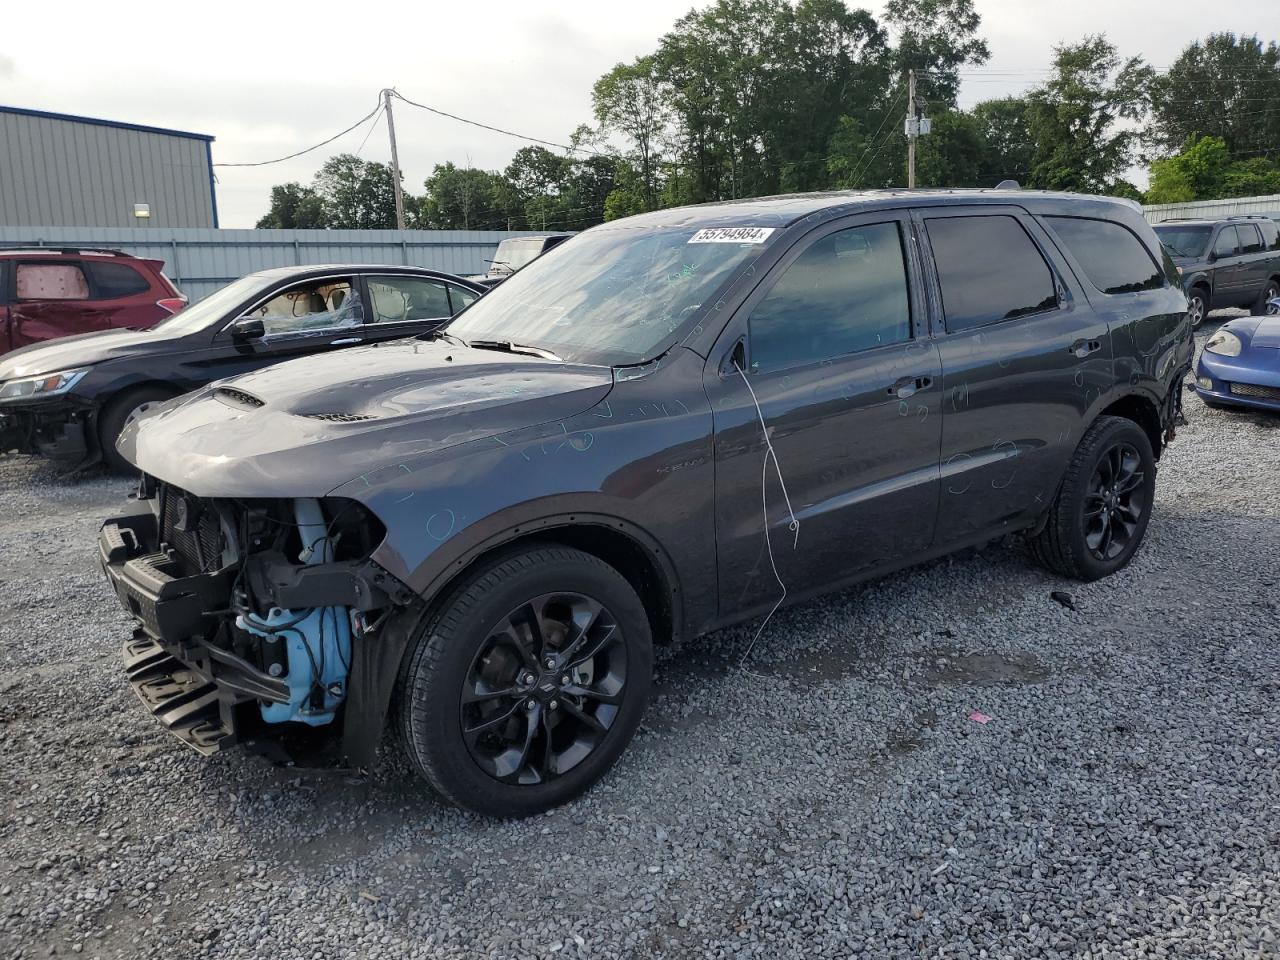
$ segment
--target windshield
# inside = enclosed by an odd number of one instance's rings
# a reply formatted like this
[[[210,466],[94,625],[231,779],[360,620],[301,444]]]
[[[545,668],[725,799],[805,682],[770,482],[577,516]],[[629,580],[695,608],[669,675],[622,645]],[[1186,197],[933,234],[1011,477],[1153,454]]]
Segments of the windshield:
[[[756,258],[765,246],[758,242],[689,242],[699,231],[694,225],[668,228],[636,227],[598,227],[569,239],[479,299],[447,327],[450,333],[465,340],[502,340],[549,350],[564,359],[617,365],[643,362],[660,354],[737,268]]]
[[[261,276],[251,275],[230,283],[160,323],[154,329],[161,329],[170,334],[183,335],[199,331],[220,320],[230,320],[235,318],[226,316],[227,312],[244,300],[270,284],[271,280]]]
[[[501,241],[491,262],[496,272],[515,272],[536,258],[543,248],[543,240],[539,238],[512,238]]]
[[[1175,256],[1190,257],[1198,257],[1203,254],[1212,230],[1210,226],[1196,225],[1198,226],[1155,226],[1155,232],[1160,240]]]

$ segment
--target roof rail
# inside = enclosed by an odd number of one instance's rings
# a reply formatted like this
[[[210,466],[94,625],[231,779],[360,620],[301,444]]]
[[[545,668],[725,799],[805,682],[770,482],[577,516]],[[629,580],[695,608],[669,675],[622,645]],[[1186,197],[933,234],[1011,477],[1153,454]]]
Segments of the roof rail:
[[[125,251],[113,248],[103,248],[94,246],[90,244],[85,245],[69,244],[62,242],[55,244],[46,244],[38,241],[34,243],[22,243],[0,244],[0,251],[5,253],[18,252],[77,254],[87,253],[96,255],[133,256]]]

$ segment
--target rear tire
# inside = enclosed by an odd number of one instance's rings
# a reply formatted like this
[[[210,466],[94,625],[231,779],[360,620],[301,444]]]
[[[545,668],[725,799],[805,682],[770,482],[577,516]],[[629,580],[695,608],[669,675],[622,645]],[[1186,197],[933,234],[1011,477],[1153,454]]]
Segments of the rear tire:
[[[399,682],[397,726],[410,762],[441,796],[452,803],[493,817],[524,817],[544,812],[582,794],[609,770],[636,731],[647,705],[652,673],[652,642],[645,608],[631,586],[616,570],[590,553],[547,544],[505,554],[467,576],[441,607],[423,624],[406,655]]]
[[[1029,540],[1035,560],[1053,572],[1084,581],[1092,581],[1110,575],[1127,565],[1141,542],[1151,516],[1155,490],[1155,461],[1147,434],[1132,420],[1104,415],[1089,427],[1072,457],[1043,529]]]
[[[153,406],[171,399],[177,395],[173,390],[156,386],[128,390],[114,397],[104,408],[98,419],[99,442],[103,461],[111,472],[125,474],[136,472],[136,468],[120,455],[116,446],[116,441],[130,419]]]

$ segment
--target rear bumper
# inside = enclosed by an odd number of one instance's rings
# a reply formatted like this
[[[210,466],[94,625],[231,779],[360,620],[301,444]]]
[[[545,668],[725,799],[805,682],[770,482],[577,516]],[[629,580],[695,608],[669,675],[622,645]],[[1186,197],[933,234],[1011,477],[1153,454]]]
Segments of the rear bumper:
[[[218,624],[209,611],[226,610],[232,588],[228,572],[183,577],[174,558],[153,549],[156,543],[155,519],[149,512],[107,520],[99,534],[99,561],[106,578],[138,627],[123,649],[126,677],[148,711],[180,740],[202,754],[211,754],[242,740],[260,703],[288,703],[290,691],[284,681],[266,674],[231,651],[209,641]]]

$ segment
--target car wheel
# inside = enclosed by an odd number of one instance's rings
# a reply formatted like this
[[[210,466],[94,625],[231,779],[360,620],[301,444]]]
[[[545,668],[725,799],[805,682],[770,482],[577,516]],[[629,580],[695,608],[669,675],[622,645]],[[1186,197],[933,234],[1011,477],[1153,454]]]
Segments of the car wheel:
[[[117,473],[134,473],[137,469],[119,454],[116,443],[121,433],[130,421],[155,406],[170,400],[176,395],[174,391],[161,387],[142,387],[117,395],[105,407],[99,418],[99,439],[103,460],[110,471]]]
[[[498,817],[523,817],[543,812],[583,793],[609,770],[634,734],[648,701],[652,669],[652,643],[647,616],[636,592],[616,570],[594,556],[574,549],[548,545],[507,554],[466,577],[436,614],[426,619],[406,657],[399,682],[398,721],[402,743],[413,765],[444,799],[483,814]]]
[[[1155,489],[1155,461],[1147,434],[1130,419],[1106,416],[1094,421],[1076,449],[1043,529],[1030,540],[1036,560],[1055,573],[1090,582],[1114,573],[1127,564],[1140,544],[1150,519]]]
[[[1208,302],[1207,295],[1202,288],[1194,288],[1188,297],[1189,303],[1188,313],[1193,330],[1199,328],[1208,314]]]
[[[1280,311],[1280,307],[1271,305],[1271,301],[1280,298],[1280,283],[1273,279],[1268,281],[1257,303],[1256,313],[1262,315],[1275,315]]]

